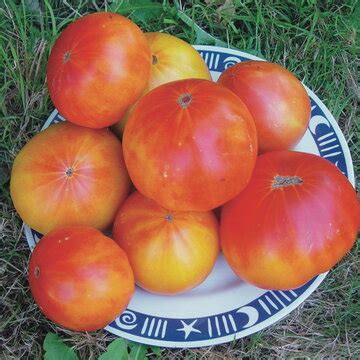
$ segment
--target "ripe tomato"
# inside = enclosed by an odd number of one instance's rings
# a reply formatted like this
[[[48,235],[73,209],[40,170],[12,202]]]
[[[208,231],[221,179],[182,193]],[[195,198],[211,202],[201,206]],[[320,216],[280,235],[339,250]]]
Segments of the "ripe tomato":
[[[97,230],[89,227],[65,227],[51,232],[40,240],[31,256],[29,267],[29,281],[32,294],[41,311],[51,320],[69,329],[77,331],[93,331],[102,328],[115,319],[126,307],[131,298],[134,291],[134,277],[126,255],[120,247],[111,239],[105,236]]]
[[[188,43],[176,37],[169,34],[157,32],[149,32],[144,34],[148,42],[152,56],[152,68],[150,77],[146,88],[144,94],[156,87],[169,82],[182,79],[197,78],[211,80],[211,76],[206,64],[198,52]],[[125,116],[113,127],[117,134],[121,134],[127,122],[130,110],[128,110]]]
[[[145,33],[145,34],[152,56],[152,69],[148,84],[147,85],[147,92],[165,83],[177,80],[193,78],[197,78],[211,80],[211,76],[208,67],[198,52],[188,43],[176,37],[169,34],[156,32]]]
[[[135,192],[127,198],[116,217],[113,232],[114,238],[127,254],[134,273],[136,283],[148,291],[161,294],[174,294],[188,290],[200,284],[212,270],[219,251],[218,222],[213,212],[174,212],[167,210],[139,193]]]
[[[168,83],[156,88],[141,98],[131,115],[124,132],[123,143],[124,157],[130,176],[138,190],[146,196],[153,199],[166,209],[186,211],[206,211],[214,208],[229,200],[241,191],[249,180],[255,163],[257,151],[256,129],[251,116],[246,107],[237,96],[223,86],[206,80],[190,79]]]
[[[111,224],[119,207],[128,194],[130,182],[124,163],[121,144],[115,136],[107,129],[98,130],[81,127],[67,122],[63,122],[52,126],[39,133],[24,146],[15,159],[12,170],[10,187],[12,200],[17,211],[22,219],[32,228],[42,233],[46,233],[53,229],[69,225],[86,225],[104,229]]]
[[[345,177],[332,163],[315,155],[297,152],[281,151],[267,153],[259,156],[252,178],[246,189],[222,208],[220,231],[222,249],[229,264],[238,276],[258,287],[272,289],[289,289],[301,286],[313,277],[328,270],[338,262],[354,244],[360,220],[359,204],[354,189]]]
[[[224,85],[234,92],[247,106],[254,119],[257,130],[258,138],[259,153],[276,150],[284,150],[289,149],[295,145],[303,136],[307,128],[310,118],[311,109],[310,104],[310,100],[304,87],[298,79],[290,72],[281,66],[273,63],[261,61],[245,61],[229,68],[223,72],[218,81],[219,83]]]
[[[92,13],[83,17],[70,24],[60,35],[51,51],[47,68],[47,77],[49,93],[54,104],[61,114],[68,120],[77,124],[93,128],[101,128],[111,125],[120,119],[128,107],[136,101],[146,86],[151,71],[151,57],[150,50],[144,35],[135,23],[120,15],[112,13]]]

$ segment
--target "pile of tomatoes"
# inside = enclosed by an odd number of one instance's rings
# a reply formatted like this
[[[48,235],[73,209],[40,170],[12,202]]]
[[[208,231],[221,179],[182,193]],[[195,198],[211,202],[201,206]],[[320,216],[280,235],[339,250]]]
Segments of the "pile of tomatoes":
[[[211,272],[220,250],[236,274],[244,280],[261,288],[286,289],[298,287],[316,275],[329,269],[339,261],[354,244],[359,224],[359,207],[356,194],[350,183],[333,164],[317,156],[288,150],[301,139],[308,125],[311,110],[308,96],[300,81],[291,73],[279,65],[261,61],[247,61],[228,68],[216,83],[212,81],[206,65],[198,53],[186,42],[164,33],[144,33],[129,19],[113,13],[98,13],[85,16],[68,25],[56,41],[48,60],[47,80],[50,97],[60,113],[67,121],[53,125],[33,137],[18,154],[12,167],[11,194],[16,211],[29,226],[45,235],[34,248],[29,267],[29,282],[34,299],[47,317],[67,328],[83,331],[96,330],[108,324],[126,308],[137,285],[153,293],[171,295],[191,289],[200,284]],[[212,210],[222,207],[220,219]]]

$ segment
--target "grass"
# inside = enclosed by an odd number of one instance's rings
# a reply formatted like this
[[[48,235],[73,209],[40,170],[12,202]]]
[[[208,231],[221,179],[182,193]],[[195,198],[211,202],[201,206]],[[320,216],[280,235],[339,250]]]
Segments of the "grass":
[[[19,150],[39,129],[53,108],[46,89],[45,80],[46,62],[52,45],[58,34],[69,22],[85,13],[122,6],[122,1],[85,1],[33,0],[13,2],[0,0],[0,179],[1,189],[0,200],[1,216],[0,225],[1,249],[0,284],[1,288],[0,357],[6,359],[40,359],[43,353],[42,344],[47,331],[58,332],[69,345],[75,348],[81,359],[95,359],[115,337],[103,331],[85,334],[71,332],[56,326],[45,319],[34,304],[26,280],[26,270],[30,252],[22,234],[22,222],[16,214],[9,195],[9,177],[12,161]],[[192,43],[215,43],[214,37],[231,46],[282,64],[292,71],[312,89],[325,103],[337,120],[349,144],[357,175],[359,170],[359,89],[356,68],[356,54],[359,50],[356,28],[360,13],[356,0],[340,1],[293,0],[287,1],[233,0],[219,1],[200,1],[162,2],[160,6],[153,5],[146,11],[142,8],[126,12],[146,31],[166,31]],[[310,298],[283,320],[267,329],[244,339],[209,348],[185,350],[162,349],[163,358],[216,359],[248,357],[246,358],[360,358],[360,306],[358,300],[360,289],[359,267],[359,242],[350,253],[327,277],[320,287]],[[206,35],[196,24],[211,35]],[[144,1],[131,1],[137,4]]]

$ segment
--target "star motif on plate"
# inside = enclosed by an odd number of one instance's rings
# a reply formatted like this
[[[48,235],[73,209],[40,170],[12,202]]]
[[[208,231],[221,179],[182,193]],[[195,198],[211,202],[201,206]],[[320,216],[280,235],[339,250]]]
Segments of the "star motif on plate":
[[[186,324],[183,320],[180,320],[183,326],[182,328],[177,329],[177,331],[183,331],[185,336],[185,340],[186,340],[191,332],[194,332],[201,333],[201,331],[195,328],[194,329],[194,324],[198,321],[196,320],[195,320],[191,323],[190,324]]]

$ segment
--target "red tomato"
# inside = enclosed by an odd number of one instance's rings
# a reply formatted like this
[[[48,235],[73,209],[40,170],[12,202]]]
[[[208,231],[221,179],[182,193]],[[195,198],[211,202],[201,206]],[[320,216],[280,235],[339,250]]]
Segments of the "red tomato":
[[[258,138],[259,153],[276,150],[284,150],[289,149],[298,143],[306,131],[310,118],[311,111],[310,100],[304,87],[298,79],[290,72],[281,66],[277,64],[261,61],[245,61],[229,68],[223,72],[218,81],[219,83],[224,85],[234,92],[247,106],[254,119],[257,130]]]
[[[144,93],[146,93],[154,88],[166,83],[177,80],[193,78],[199,78],[211,80],[211,76],[208,68],[205,62],[197,51],[188,43],[176,37],[169,34],[157,32],[150,32],[144,34],[148,42],[152,56],[152,61],[151,74],[146,88]],[[115,132],[119,135],[123,133],[124,128],[131,110],[130,108],[125,115],[114,127]]]
[[[105,129],[97,130],[81,127],[67,122],[63,122],[52,126],[39,133],[24,146],[15,159],[12,170],[10,187],[12,200],[17,211],[22,219],[32,228],[42,233],[46,233],[53,229],[69,225],[86,225],[104,229],[111,224],[119,207],[128,194],[130,182],[124,163],[121,144],[111,132]]]
[[[214,208],[229,200],[241,191],[249,180],[255,163],[257,151],[256,131],[252,118],[245,105],[230,91],[224,87],[206,80],[190,79],[168,83],[154,89],[143,97],[132,112],[124,133],[123,141],[124,157],[130,176],[138,190],[146,196],[153,199],[167,209],[186,211],[206,211]]]
[[[360,217],[359,205],[355,191],[347,179],[332,163],[315,155],[297,152],[281,151],[267,153],[259,156],[252,178],[246,189],[222,208],[220,231],[222,249],[229,264],[238,276],[259,287],[270,289],[289,289],[299,287],[315,276],[330,269],[350,250],[356,238]]]
[[[111,239],[105,236],[97,230],[89,227],[68,227],[53,231],[41,239],[35,248],[30,260],[29,269],[29,281],[32,294],[41,311],[51,320],[69,329],[77,331],[93,331],[104,327],[116,318],[126,307],[134,291],[134,277],[126,255],[120,247]]]
[[[124,203],[116,217],[113,232],[114,238],[127,254],[134,273],[137,284],[150,292],[168,295],[186,291],[200,284],[212,270],[219,251],[218,222],[213,212],[174,212],[167,210],[135,191]]]
[[[61,33],[52,50],[49,59],[47,69],[47,78],[50,97],[58,110],[67,120],[80,125],[95,128],[100,128],[108,126],[119,120],[129,106],[135,102],[145,88],[150,74],[151,66],[151,57],[150,50],[144,35],[135,23],[120,15],[112,13],[99,12],[85,16],[72,23]]]

